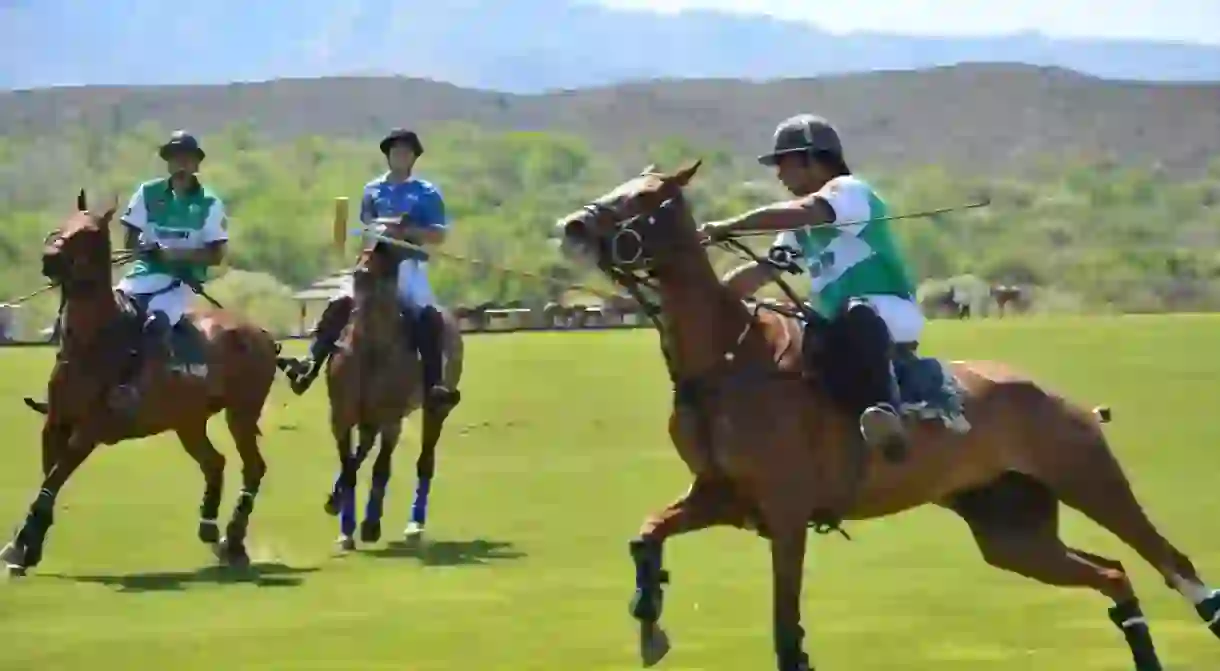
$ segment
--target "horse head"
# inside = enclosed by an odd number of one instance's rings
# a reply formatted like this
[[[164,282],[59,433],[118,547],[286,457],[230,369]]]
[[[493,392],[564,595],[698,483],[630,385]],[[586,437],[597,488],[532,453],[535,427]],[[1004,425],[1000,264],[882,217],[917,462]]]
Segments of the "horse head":
[[[662,273],[676,261],[689,257],[691,252],[702,253],[697,229],[682,190],[697,172],[702,162],[695,161],[672,173],[659,172],[652,166],[559,221],[556,228],[560,242],[559,249],[568,259],[591,261],[613,279],[621,283],[626,276],[639,272]]]
[[[51,282],[61,285],[68,295],[84,291],[93,291],[103,287],[108,293],[111,283],[111,259],[110,224],[117,208],[117,203],[112,203],[107,210],[99,214],[88,211],[84,189],[78,193],[76,210],[43,240],[42,273]]]
[[[392,329],[395,334],[400,333],[399,308],[397,293],[397,259],[393,249],[385,243],[380,241],[368,246],[362,251],[356,266],[352,272],[352,283],[354,303],[353,325],[362,325],[361,330],[370,329],[369,318],[374,319],[377,324],[385,321],[390,323],[382,327],[373,327],[375,331],[384,328],[387,332]],[[384,320],[377,317],[384,314],[388,317]]]

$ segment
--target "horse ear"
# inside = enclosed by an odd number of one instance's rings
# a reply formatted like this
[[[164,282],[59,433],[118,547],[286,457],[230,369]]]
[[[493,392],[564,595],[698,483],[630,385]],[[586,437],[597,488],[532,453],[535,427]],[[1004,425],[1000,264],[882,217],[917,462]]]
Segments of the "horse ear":
[[[702,163],[701,159],[697,159],[680,168],[666,180],[677,184],[679,187],[685,187],[691,180],[698,171]]]
[[[656,163],[649,163],[640,173],[641,176],[647,175],[654,174],[658,171],[658,167]]]
[[[77,196],[76,202],[76,206],[78,211],[83,212],[87,211],[87,205],[86,194],[84,188],[81,188]]]
[[[117,194],[112,194],[110,201],[105,212],[99,221],[99,225],[104,228],[108,228],[118,208],[119,202]]]

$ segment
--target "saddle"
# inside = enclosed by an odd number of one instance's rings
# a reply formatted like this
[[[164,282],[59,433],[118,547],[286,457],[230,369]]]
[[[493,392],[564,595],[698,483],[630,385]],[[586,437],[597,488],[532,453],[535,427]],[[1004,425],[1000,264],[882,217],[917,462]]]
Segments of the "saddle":
[[[197,377],[206,377],[208,368],[204,336],[188,315],[184,316],[171,330],[169,336],[169,352],[167,366],[170,371]],[[114,293],[120,309],[120,319],[111,326],[113,342],[122,350],[122,356],[126,366],[131,365],[141,344],[144,324],[148,316],[147,306],[149,297],[133,296],[116,289]]]
[[[919,342],[893,343],[890,359],[903,415],[918,420],[937,420],[955,432],[966,433],[970,427],[964,415],[965,389],[947,364],[938,358],[920,356],[918,352]],[[804,375],[813,382],[821,382],[818,371],[822,370],[827,354],[822,336],[829,323],[807,306],[803,306],[802,314],[773,306],[764,306],[775,312],[794,319],[801,328],[801,362]]]

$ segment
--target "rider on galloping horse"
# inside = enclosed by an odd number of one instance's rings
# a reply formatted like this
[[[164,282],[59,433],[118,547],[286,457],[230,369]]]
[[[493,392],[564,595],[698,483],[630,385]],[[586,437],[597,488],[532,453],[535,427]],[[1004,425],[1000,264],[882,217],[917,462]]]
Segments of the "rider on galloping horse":
[[[724,238],[733,233],[780,230],[768,257],[796,272],[802,265],[812,280],[811,307],[828,321],[829,328],[822,336],[826,353],[818,362],[829,389],[848,410],[860,417],[860,432],[871,447],[885,449],[904,446],[906,438],[899,412],[901,405],[891,360],[895,345],[915,345],[924,323],[909,273],[886,221],[888,207],[868,183],[852,174],[846,162],[838,133],[825,119],[803,113],[780,122],[775,132],[773,151],[758,158],[762,165],[774,167],[779,181],[797,198],[773,204],[725,221],[705,224],[703,230],[710,239]],[[723,281],[742,298],[753,295],[761,286],[778,278],[776,266],[751,262],[730,272]]]
[[[366,184],[363,192],[360,219],[367,226],[387,217],[397,218],[399,223],[386,225],[384,234],[420,245],[439,245],[444,241],[448,228],[441,192],[431,183],[412,175],[413,166],[425,149],[414,131],[395,129],[380,142],[379,146],[388,163],[388,171]],[[410,250],[394,250],[402,255],[398,267],[398,291],[413,344],[421,359],[426,408],[454,402],[456,393],[447,389],[442,385],[444,319],[437,306],[427,275],[427,255]],[[292,381],[291,385],[294,393],[303,394],[320,372],[323,364],[332,352],[350,316],[353,305],[350,285],[346,291],[332,299],[316,323],[309,355],[302,359],[281,359],[280,363]]]
[[[147,181],[137,188],[121,218],[125,228],[125,246],[138,252],[135,263],[116,288],[143,306],[146,317],[142,327],[142,336],[126,380],[117,388],[113,401],[121,408],[130,410],[138,405],[142,393],[137,384],[144,361],[163,361],[170,351],[169,336],[194,298],[194,287],[200,287],[206,281],[207,269],[223,262],[228,238],[226,215],[222,201],[209,189],[203,186],[196,175],[206,155],[195,136],[179,129],[159,148],[159,155],[166,162],[168,176]]]

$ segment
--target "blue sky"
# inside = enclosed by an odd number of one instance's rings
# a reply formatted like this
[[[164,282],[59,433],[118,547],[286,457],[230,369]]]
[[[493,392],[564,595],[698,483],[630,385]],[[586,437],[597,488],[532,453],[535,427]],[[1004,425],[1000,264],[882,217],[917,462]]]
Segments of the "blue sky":
[[[979,0],[590,0],[604,6],[662,11],[703,8],[751,14],[765,14],[785,19],[809,22],[831,32],[867,31],[921,35],[990,35],[1032,30],[1056,37],[1135,38],[1220,44],[1220,0],[1013,0],[1009,2]]]

